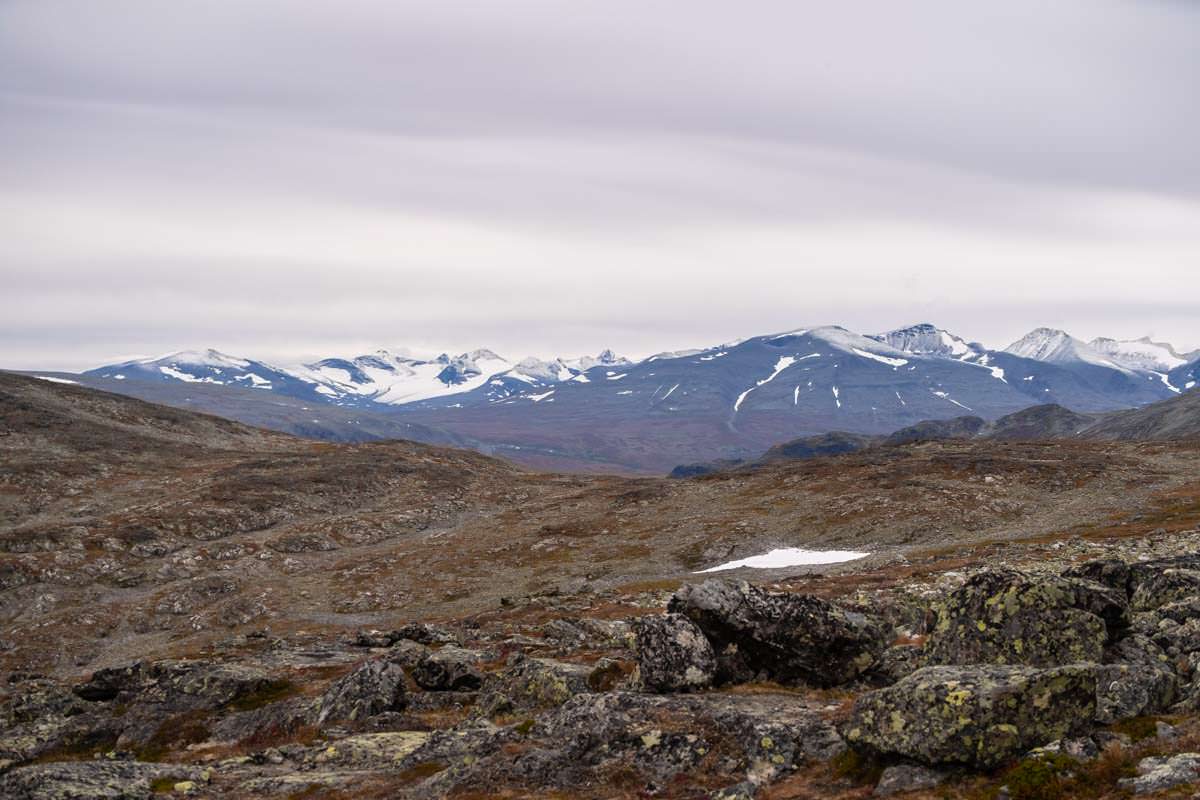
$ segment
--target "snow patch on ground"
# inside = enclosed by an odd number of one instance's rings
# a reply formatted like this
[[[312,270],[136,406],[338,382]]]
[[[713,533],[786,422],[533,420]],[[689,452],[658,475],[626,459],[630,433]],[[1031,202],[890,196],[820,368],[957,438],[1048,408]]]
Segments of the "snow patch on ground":
[[[54,383],[65,384],[78,384],[77,381],[61,378],[50,376],[34,376],[41,380],[42,380]]]
[[[764,569],[798,566],[840,563],[860,559],[870,555],[870,553],[853,551],[817,551],[798,548],[783,548],[773,550],[763,554],[729,562],[704,570],[700,570],[697,574],[708,573],[744,567]]]

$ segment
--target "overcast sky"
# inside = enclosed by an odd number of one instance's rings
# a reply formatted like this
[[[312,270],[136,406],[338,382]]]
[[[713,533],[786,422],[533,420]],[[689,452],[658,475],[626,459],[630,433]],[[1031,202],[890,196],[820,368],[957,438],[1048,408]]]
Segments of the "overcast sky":
[[[393,347],[459,351],[485,345],[509,357],[582,354],[610,346],[636,356],[826,322],[869,332],[927,320],[998,347],[1043,324],[1087,337],[1156,335],[1187,349],[1200,347],[1200,3],[1181,0],[714,2],[257,0],[0,0],[0,367],[79,369],[124,356],[207,346],[280,361]]]

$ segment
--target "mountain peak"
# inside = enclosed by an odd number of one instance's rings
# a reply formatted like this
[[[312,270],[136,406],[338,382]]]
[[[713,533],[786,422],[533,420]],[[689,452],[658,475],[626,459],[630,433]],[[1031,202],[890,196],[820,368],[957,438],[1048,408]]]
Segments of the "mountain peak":
[[[201,350],[183,350],[158,357],[142,359],[129,363],[148,364],[184,364],[202,366],[235,367],[243,368],[249,366],[250,361],[229,355],[212,348]]]
[[[1188,359],[1177,352],[1171,344],[1153,341],[1148,335],[1135,340],[1118,340],[1103,337],[1092,340],[1089,346],[1118,364],[1133,369],[1166,372],[1188,363]]]
[[[870,337],[899,350],[916,355],[928,355],[959,359],[969,357],[978,353],[980,349],[969,344],[964,339],[930,323],[921,323]]]
[[[1083,363],[1114,369],[1128,374],[1132,369],[1121,364],[1096,348],[1074,337],[1060,329],[1043,327],[1035,329],[1005,349],[1006,353],[1048,363],[1060,364]]]

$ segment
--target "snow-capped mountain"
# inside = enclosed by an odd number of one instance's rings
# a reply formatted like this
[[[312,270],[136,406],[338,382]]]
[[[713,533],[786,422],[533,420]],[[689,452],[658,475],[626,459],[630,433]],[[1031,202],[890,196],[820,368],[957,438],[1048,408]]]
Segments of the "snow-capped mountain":
[[[924,323],[905,328],[870,337],[908,353],[959,359],[967,359],[977,357],[986,352],[986,348],[977,343],[968,343],[963,339],[945,330],[928,323]]]
[[[426,360],[396,354],[383,350],[349,359],[329,358],[293,369],[297,376],[314,384],[315,391],[337,403],[361,399],[384,404],[398,404],[462,393],[479,387],[492,375],[509,369],[514,365],[488,349],[479,349],[452,357],[446,354]]]
[[[423,359],[384,351],[348,358],[331,358],[287,368],[210,351],[187,352],[104,367],[87,373],[109,391],[130,391],[137,380],[141,396],[154,400],[155,385],[174,384],[175,390],[159,392],[167,402],[179,397],[179,386],[223,384],[239,393],[187,391],[187,401],[209,403],[205,410],[249,417],[248,405],[277,394],[302,399],[305,413],[316,403],[366,411],[491,452],[518,456],[534,463],[601,464],[664,471],[679,463],[756,455],[780,441],[832,431],[882,435],[922,421],[973,415],[990,420],[1037,404],[1056,403],[1081,413],[1135,407],[1167,398],[1200,382],[1200,360],[1187,360],[1171,347],[1150,342],[1081,341],[1058,329],[1037,329],[1004,350],[992,350],[927,322],[868,337],[837,326],[821,326],[744,339],[713,347],[662,353],[635,363],[605,351],[594,357],[508,360],[487,349]]]
[[[1118,364],[1115,360],[1095,349],[1090,345],[1061,330],[1049,328],[1037,328],[1006,348],[1005,352],[1018,356],[1048,363],[1065,364],[1083,363],[1128,372],[1133,371]]]
[[[182,351],[155,358],[136,359],[86,371],[84,375],[121,381],[129,380],[223,385],[267,391],[292,396],[321,398],[314,396],[314,386],[289,371],[260,361],[232,356],[212,349],[197,351]]]
[[[297,398],[357,407],[392,406],[469,393],[486,385],[511,387],[508,391],[492,393],[499,397],[580,377],[589,369],[631,363],[606,349],[599,356],[545,361],[529,358],[515,364],[487,349],[478,349],[455,356],[444,354],[432,359],[421,359],[384,350],[349,358],[333,357],[305,364],[284,367],[210,350],[183,351],[156,358],[140,359],[99,367],[83,374],[103,379],[195,383],[262,389]]]
[[[1189,359],[1177,352],[1172,345],[1152,341],[1149,336],[1134,340],[1116,340],[1109,338],[1097,338],[1088,343],[1091,348],[1119,365],[1136,370],[1167,373],[1188,363]]]

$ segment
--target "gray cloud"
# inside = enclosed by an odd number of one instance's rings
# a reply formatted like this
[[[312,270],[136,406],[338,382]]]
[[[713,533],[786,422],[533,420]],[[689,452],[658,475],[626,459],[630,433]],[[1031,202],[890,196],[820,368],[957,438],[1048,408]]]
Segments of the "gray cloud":
[[[1083,335],[1158,333],[1195,348],[1200,330],[1185,307],[1200,249],[1200,114],[1193,97],[1200,66],[1200,8],[1180,2],[850,3],[550,3],[458,4],[296,0],[229,4],[7,0],[0,9],[0,364],[82,367],[112,355],[211,345],[282,358],[374,346],[491,347],[514,354],[585,351],[612,344],[641,353],[830,320],[872,330],[928,318],[999,345],[1037,323],[1061,324]]]

